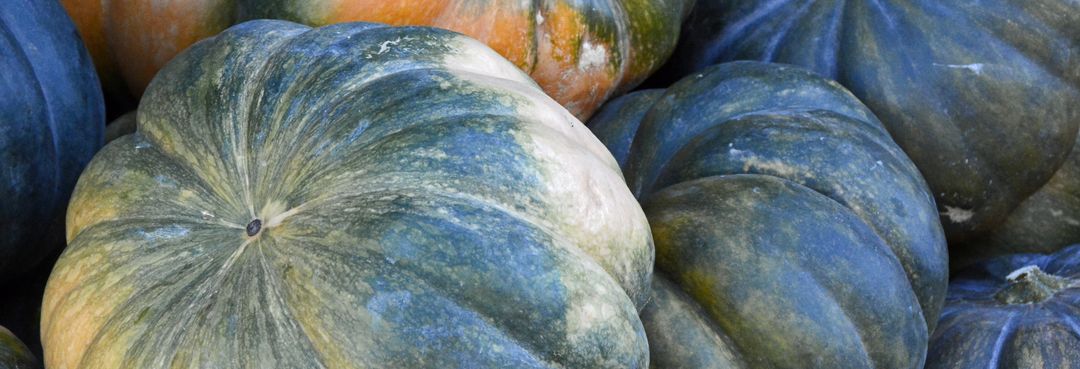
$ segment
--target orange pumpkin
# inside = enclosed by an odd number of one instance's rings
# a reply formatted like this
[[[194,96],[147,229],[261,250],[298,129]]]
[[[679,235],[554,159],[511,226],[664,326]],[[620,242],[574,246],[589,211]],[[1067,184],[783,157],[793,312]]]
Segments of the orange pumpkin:
[[[398,25],[421,25],[445,28],[466,34],[487,44],[534,78],[545,91],[581,119],[587,118],[609,97],[634,87],[663,63],[673,49],[679,33],[679,23],[692,4],[690,0],[558,0],[554,1],[476,0],[105,0],[99,1],[61,0],[75,21],[94,58],[109,95],[129,94],[138,98],[159,69],[186,47],[199,40],[216,34],[235,22],[260,18],[286,19],[314,26],[353,21],[377,22]]]

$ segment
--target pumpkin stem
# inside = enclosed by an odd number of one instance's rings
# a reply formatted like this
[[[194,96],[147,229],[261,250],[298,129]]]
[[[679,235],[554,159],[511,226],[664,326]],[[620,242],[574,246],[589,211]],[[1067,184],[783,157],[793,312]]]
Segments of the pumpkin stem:
[[[999,301],[1006,304],[1028,304],[1042,302],[1053,296],[1058,292],[1069,287],[1071,283],[1068,279],[1048,274],[1035,265],[1030,265],[1015,270],[1006,277],[1008,285],[995,294],[995,298]]]
[[[255,236],[261,230],[262,222],[258,219],[253,219],[246,227],[246,232],[249,237]]]

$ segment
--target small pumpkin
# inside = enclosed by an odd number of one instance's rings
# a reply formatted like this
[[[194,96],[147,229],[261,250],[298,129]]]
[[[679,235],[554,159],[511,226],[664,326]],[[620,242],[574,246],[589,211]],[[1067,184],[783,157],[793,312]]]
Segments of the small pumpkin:
[[[800,65],[840,82],[870,107],[924,175],[936,199],[950,245],[973,248],[970,254],[979,255],[980,238],[1009,224],[1007,219],[1024,202],[1046,187],[1074,147],[1080,125],[1080,62],[1080,3],[1066,0],[901,1],[897,0],[803,1],[736,0],[732,1],[699,1],[688,20],[668,73],[681,76],[715,63],[734,60],[758,60]],[[1036,234],[1009,242],[1022,250],[1029,244],[1051,245]],[[1064,216],[1080,220],[1080,212],[1071,211]],[[1060,248],[1080,240],[1071,236],[1069,242],[1053,245]]]
[[[135,132],[136,128],[136,111],[132,111],[122,115],[109,123],[106,127],[104,134],[106,143],[111,142],[121,137]]]
[[[972,265],[957,273],[951,281],[946,305],[936,332],[931,340],[926,369],[1039,368],[1071,368],[1080,362],[1080,245],[1073,245],[1052,254],[1019,254],[1002,256]]]
[[[654,255],[646,217],[624,183],[615,161],[588,129],[542,91],[521,71],[482,43],[443,29],[349,23],[315,29],[285,21],[253,21],[238,25],[187,50],[156,76],[139,106],[136,132],[114,140],[98,154],[80,178],[67,215],[68,246],[50,277],[42,309],[42,339],[49,368],[285,367],[382,368],[644,368],[648,361],[646,340],[636,310],[646,300]]]
[[[944,299],[948,263],[944,238],[932,197],[917,170],[870,111],[838,84],[796,67],[749,62],[716,65],[684,79],[663,91],[644,91],[619,98],[603,109],[589,125],[624,164],[626,180],[643,205],[656,243],[657,262],[653,301],[642,316],[651,344],[651,359],[658,367],[685,368],[714,367],[763,368],[922,368],[929,333]]]
[[[70,20],[56,2],[31,0],[14,0],[5,3],[0,20],[0,102],[0,200],[0,280],[25,272],[50,256],[54,257],[63,245],[62,222],[64,210],[79,173],[102,143],[104,121],[101,91],[91,61]]]
[[[0,325],[0,369],[36,369],[41,368],[40,364],[23,343],[9,331]]]
[[[664,62],[673,49],[678,36],[680,22],[693,3],[688,0],[544,1],[476,0],[323,0],[313,1],[281,0],[272,1],[256,0],[227,1],[221,0],[181,1],[114,0],[96,1],[62,0],[77,22],[109,84],[115,86],[122,80],[137,98],[154,74],[174,56],[195,41],[215,34],[238,20],[263,19],[284,19],[315,26],[354,21],[376,22],[397,25],[422,25],[450,29],[479,39],[531,75],[546,92],[580,118],[585,119],[608,98],[636,86]],[[169,32],[160,32],[165,24]]]

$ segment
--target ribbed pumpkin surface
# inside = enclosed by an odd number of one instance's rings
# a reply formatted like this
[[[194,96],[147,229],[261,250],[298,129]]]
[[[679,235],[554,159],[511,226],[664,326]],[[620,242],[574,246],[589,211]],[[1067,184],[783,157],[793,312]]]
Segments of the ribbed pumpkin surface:
[[[511,64],[480,43],[451,32],[429,28],[398,28],[356,23],[314,29],[282,21],[255,21],[241,24],[189,49],[161,72],[148,89],[138,112],[138,132],[113,141],[97,156],[80,179],[68,213],[68,246],[50,278],[42,315],[46,362],[50,368],[192,368],[196,367],[397,368],[644,368],[648,362],[646,342],[635,304],[646,300],[653,259],[651,240],[644,215],[621,178],[615,161],[589,131]]]
[[[687,0],[621,0],[549,1],[527,0],[214,0],[182,1],[140,0],[114,0],[96,1],[62,0],[76,20],[111,88],[125,81],[133,94],[140,95],[155,73],[174,56],[193,42],[217,33],[234,22],[253,19],[283,19],[315,26],[354,21],[376,22],[397,25],[422,25],[449,29],[466,34],[487,44],[533,77],[546,92],[580,118],[587,118],[607,99],[638,84],[661,65],[674,48],[681,21],[693,3]],[[166,24],[168,32],[154,32]]]
[[[1003,256],[970,266],[957,273],[950,282],[948,298],[938,328],[931,340],[926,369],[979,369],[1074,368],[1080,365],[1080,246],[1074,245],[1053,254],[1020,254]]]
[[[1058,191],[1048,182],[1075,146],[1080,120],[1080,3],[1068,0],[850,0],[783,1],[767,0],[735,0],[731,1],[699,1],[687,23],[670,72],[682,76],[715,63],[733,60],[762,60],[804,66],[841,83],[870,107],[926,178],[936,199],[951,246],[971,248],[970,255],[990,255],[981,249],[986,242],[975,239],[1002,228],[1010,214],[1037,191]],[[1080,232],[1074,230],[1066,243],[1034,234],[1020,239],[1012,238],[998,250],[1047,250],[1028,246],[1055,242],[1054,249],[1080,241]],[[1055,207],[1037,200],[1025,206],[1061,224],[1067,218],[1080,219],[1080,207]],[[1014,219],[1012,223],[1038,223]]]
[[[70,20],[55,2],[35,0],[13,0],[4,3],[0,16],[0,283],[12,275],[25,272],[47,257],[54,257],[63,245],[62,232],[63,212],[79,174],[102,143],[104,120],[102,96],[92,63]]]
[[[0,326],[0,369],[36,369],[41,367],[37,361],[22,342],[4,327]]]
[[[667,368],[735,367],[756,368],[922,368],[928,333],[943,302],[947,274],[945,243],[932,198],[917,170],[866,107],[835,83],[798,68],[752,62],[717,65],[682,80],[665,91],[647,91],[624,96],[600,112],[590,125],[613,152],[621,154],[628,183],[643,203],[657,247],[657,279],[654,283],[654,301],[643,314],[655,365]]]

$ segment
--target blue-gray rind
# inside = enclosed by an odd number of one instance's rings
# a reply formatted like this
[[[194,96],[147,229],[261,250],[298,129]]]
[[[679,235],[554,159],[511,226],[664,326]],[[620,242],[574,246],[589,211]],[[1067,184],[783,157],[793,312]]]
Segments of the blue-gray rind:
[[[63,247],[63,214],[79,174],[103,142],[104,108],[99,82],[91,60],[69,17],[56,1],[14,0],[6,2],[0,15],[0,139],[0,255],[0,279],[25,271]]]

